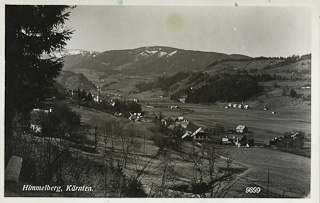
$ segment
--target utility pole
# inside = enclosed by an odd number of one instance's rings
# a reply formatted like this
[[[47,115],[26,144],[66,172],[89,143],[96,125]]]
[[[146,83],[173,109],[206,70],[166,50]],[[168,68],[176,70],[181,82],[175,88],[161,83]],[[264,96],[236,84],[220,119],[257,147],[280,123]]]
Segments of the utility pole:
[[[100,93],[101,89],[100,86],[97,86],[98,94],[97,102],[100,103]]]
[[[144,135],[144,156],[145,154],[145,133]]]
[[[267,188],[267,197],[269,197],[269,180],[270,182],[269,177],[269,169],[268,171],[268,175]]]

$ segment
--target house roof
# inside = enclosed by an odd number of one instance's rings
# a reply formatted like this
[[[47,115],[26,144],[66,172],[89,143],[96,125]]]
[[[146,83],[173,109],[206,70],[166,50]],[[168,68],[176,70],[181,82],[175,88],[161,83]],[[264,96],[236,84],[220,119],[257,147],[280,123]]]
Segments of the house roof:
[[[190,134],[186,132],[182,137],[183,140],[185,137],[190,136]]]
[[[236,128],[236,130],[243,130],[247,127],[244,125],[238,125]]]
[[[192,135],[191,134],[192,137],[198,134],[199,133],[204,133],[203,129],[200,127],[195,131],[194,131]]]

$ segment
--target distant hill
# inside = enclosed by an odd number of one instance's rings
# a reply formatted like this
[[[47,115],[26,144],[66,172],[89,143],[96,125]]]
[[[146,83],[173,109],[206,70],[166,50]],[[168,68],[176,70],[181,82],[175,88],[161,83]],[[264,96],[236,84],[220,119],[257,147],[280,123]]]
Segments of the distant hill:
[[[162,91],[170,93],[171,99],[186,98],[186,101],[195,103],[202,102],[229,101],[241,101],[253,98],[253,100],[259,99],[261,103],[272,98],[282,97],[287,98],[288,96],[292,100],[299,99],[300,103],[309,105],[311,90],[311,54],[300,56],[293,56],[285,58],[262,58],[222,60],[217,61],[207,66],[204,71],[193,72],[189,71],[179,72],[173,75],[166,75],[160,76],[153,87],[160,88]],[[293,90],[296,91],[298,96],[292,96],[289,92]]]
[[[62,86],[63,87],[67,89],[78,89],[78,86],[81,90],[84,89],[87,91],[89,91],[96,88],[96,86],[91,82],[81,73],[75,73],[68,71],[61,71],[59,76],[57,77],[56,82],[60,87],[60,90]]]
[[[167,47],[154,46],[156,47],[143,47],[135,49],[106,51],[102,53],[81,51],[76,52],[72,54],[63,54],[64,66],[63,70],[80,72],[84,70],[89,71],[96,70],[94,71],[105,72],[109,75],[112,74],[118,74],[131,75],[170,72],[185,71],[199,71],[204,70],[205,67],[214,62],[223,59],[240,59],[247,60],[251,57],[236,54],[230,55],[213,52],[205,52],[179,49]]]
[[[73,50],[68,50],[52,52],[50,55],[50,57],[57,58],[63,58],[64,66],[63,70],[67,71],[72,70],[72,67],[74,67],[78,65],[80,65],[85,61],[91,59],[95,57],[100,53],[98,52],[81,50],[79,49],[71,49]]]

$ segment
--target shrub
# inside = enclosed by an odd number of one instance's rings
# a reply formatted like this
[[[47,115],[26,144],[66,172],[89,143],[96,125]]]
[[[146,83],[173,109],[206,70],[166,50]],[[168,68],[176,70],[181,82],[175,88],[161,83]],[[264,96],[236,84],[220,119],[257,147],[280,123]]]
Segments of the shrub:
[[[53,111],[46,116],[47,117],[42,117],[42,135],[44,136],[57,137],[67,137],[72,136],[76,131],[77,133],[78,128],[80,125],[80,115],[76,114],[76,112],[72,111],[66,104],[62,103],[57,103],[53,105]]]
[[[291,89],[290,92],[290,96],[293,98],[297,98],[298,96],[297,92],[293,89]]]

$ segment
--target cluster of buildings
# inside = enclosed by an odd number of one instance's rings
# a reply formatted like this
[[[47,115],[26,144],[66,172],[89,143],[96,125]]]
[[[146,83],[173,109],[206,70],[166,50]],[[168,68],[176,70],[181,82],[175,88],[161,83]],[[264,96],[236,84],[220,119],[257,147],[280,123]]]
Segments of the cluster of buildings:
[[[244,104],[243,101],[241,104],[233,103],[235,104],[230,103],[226,106],[225,107],[226,109],[231,108],[247,109],[249,109],[249,105],[248,104]]]
[[[130,113],[129,120],[134,121],[132,122],[136,122],[140,121],[141,122],[143,117],[142,114],[143,113]]]
[[[172,117],[168,119],[162,118],[161,121],[162,126],[166,127],[167,129],[174,130],[176,129],[182,132],[184,134],[180,137],[183,139],[190,139],[190,138],[194,140],[206,140],[208,139],[208,135],[205,132],[201,127],[196,128],[196,130],[192,130],[190,129],[195,129],[195,126],[187,119],[182,116],[178,116],[180,117]],[[192,127],[189,126],[193,125],[192,126]]]
[[[278,147],[282,147],[297,148],[301,148],[303,144],[300,143],[303,143],[304,136],[301,132],[295,131],[291,131],[293,132],[289,132],[287,135],[279,137],[279,138],[276,137],[269,141],[270,148],[271,147],[272,147],[276,149]]]
[[[208,140],[209,138],[208,134],[200,127],[198,127],[193,124],[187,119],[182,116],[178,117],[172,117],[167,119],[162,117],[161,122],[162,126],[163,126],[172,131],[177,130],[181,132],[180,135],[182,134],[181,138],[186,140],[190,140],[203,141]],[[236,130],[230,130],[221,138],[220,143],[222,144],[235,145],[239,147],[241,146],[250,147],[254,145],[254,138],[253,133],[248,130],[247,126],[243,125],[239,125],[234,129]]]
[[[235,130],[229,130],[227,134],[222,137],[221,142],[223,144],[231,145],[235,145],[239,147],[242,146],[248,147],[253,146],[254,142],[254,137],[252,132],[248,131],[248,128],[244,125],[238,125]]]

